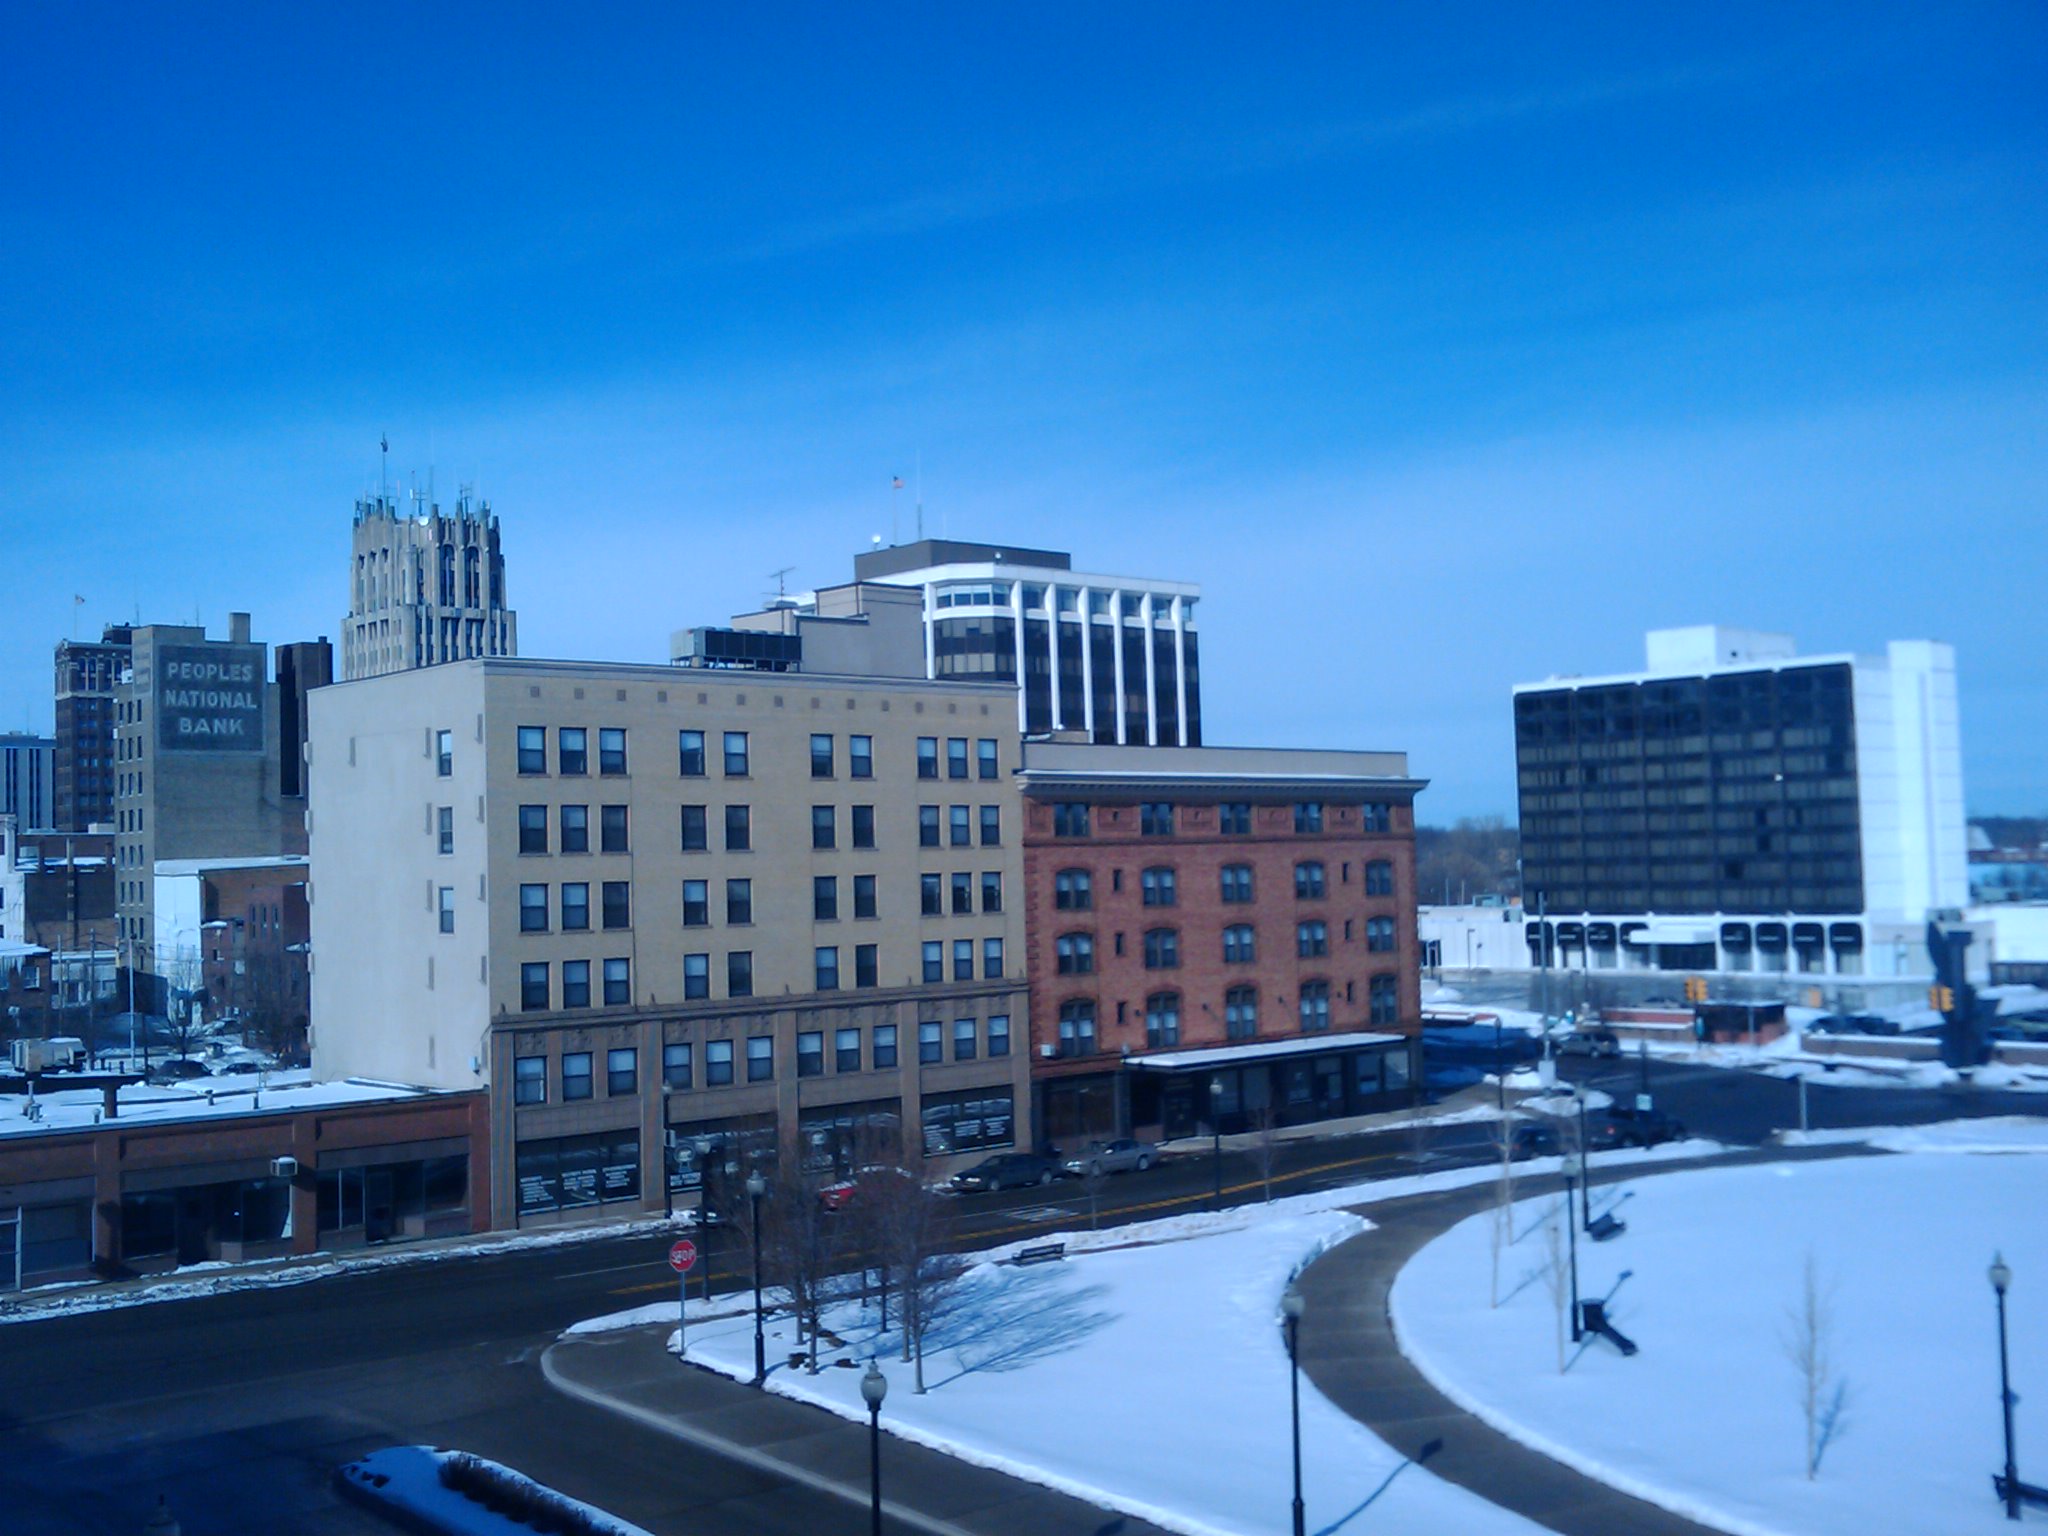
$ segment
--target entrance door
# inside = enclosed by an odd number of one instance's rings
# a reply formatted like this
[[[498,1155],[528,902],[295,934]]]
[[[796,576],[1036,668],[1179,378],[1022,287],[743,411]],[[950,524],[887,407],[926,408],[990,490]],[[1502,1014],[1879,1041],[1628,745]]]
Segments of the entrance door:
[[[20,1284],[18,1235],[19,1231],[18,1207],[0,1208],[0,1290],[18,1289]]]
[[[181,1192],[178,1197],[177,1242],[177,1259],[180,1266],[204,1262],[217,1255],[211,1250],[213,1231],[211,1189]]]
[[[371,1243],[386,1241],[392,1236],[395,1224],[392,1176],[388,1167],[374,1166],[365,1170],[365,1241]]]

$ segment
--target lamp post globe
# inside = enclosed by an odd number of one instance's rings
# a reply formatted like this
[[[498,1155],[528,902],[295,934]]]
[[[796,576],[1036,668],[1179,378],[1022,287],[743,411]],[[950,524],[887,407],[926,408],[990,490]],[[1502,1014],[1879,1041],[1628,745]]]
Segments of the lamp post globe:
[[[1305,1536],[1305,1510],[1302,1492],[1302,1479],[1299,1398],[1298,1334],[1300,1321],[1305,1311],[1305,1299],[1295,1284],[1290,1283],[1281,1299],[1290,1367],[1290,1392],[1293,1492],[1291,1511],[1293,1536]]]
[[[887,1379],[879,1370],[876,1362],[872,1357],[860,1382],[861,1394],[868,1408],[870,1419],[871,1483],[871,1536],[882,1536],[882,1509],[879,1449],[879,1413],[887,1391]]]

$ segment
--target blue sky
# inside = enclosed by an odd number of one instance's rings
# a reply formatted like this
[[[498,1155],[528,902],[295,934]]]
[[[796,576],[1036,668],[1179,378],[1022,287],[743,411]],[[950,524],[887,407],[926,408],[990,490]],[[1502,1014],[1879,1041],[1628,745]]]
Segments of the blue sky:
[[[921,462],[928,530],[1074,549],[1082,566],[1201,581],[1206,722],[1215,741],[1403,748],[1427,778],[1426,819],[1513,811],[1509,686],[1548,674],[1634,667],[1645,627],[1714,621],[1790,631],[1816,652],[1929,635],[1959,647],[1971,810],[2048,811],[2041,579],[2048,570],[2048,14],[2037,5],[1743,7],[1161,6],[176,8],[21,5],[0,57],[0,415],[11,597],[0,633],[0,728],[49,728],[51,644],[119,617],[209,623],[245,606],[270,641],[339,633],[351,502],[376,481],[378,434],[390,433],[394,473],[478,486],[502,516],[526,653],[660,660],[669,630],[755,605],[779,566],[800,586],[837,580],[890,517],[889,479]]]

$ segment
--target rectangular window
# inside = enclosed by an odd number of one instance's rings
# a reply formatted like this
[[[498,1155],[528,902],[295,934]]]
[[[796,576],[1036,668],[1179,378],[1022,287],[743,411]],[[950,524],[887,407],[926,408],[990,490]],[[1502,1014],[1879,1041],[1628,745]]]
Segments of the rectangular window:
[[[580,931],[589,929],[589,884],[581,882],[569,882],[561,886],[561,926],[564,931]]]
[[[1002,876],[1000,871],[984,871],[981,876],[981,909],[984,914],[1000,913],[1002,909]]]
[[[948,738],[946,744],[947,766],[947,778],[962,780],[969,778],[969,765],[968,742],[966,738]]]
[[[811,828],[812,846],[814,850],[829,850],[836,847],[836,809],[830,805],[818,805],[811,808]]]
[[[819,991],[837,990],[839,986],[839,950],[833,946],[819,946],[814,951],[815,989]]]
[[[924,916],[939,916],[944,914],[944,886],[943,877],[935,873],[920,874],[920,913]]]
[[[919,737],[916,746],[917,778],[921,780],[934,780],[939,777],[938,740],[934,737]]]
[[[1059,975],[1082,975],[1093,973],[1093,936],[1086,933],[1060,935],[1056,941],[1056,968]]]
[[[1142,904],[1151,907],[1171,907],[1177,904],[1177,889],[1176,872],[1169,866],[1144,869],[1141,876]]]
[[[1297,953],[1299,958],[1312,958],[1326,956],[1328,952],[1327,924],[1321,921],[1300,922],[1297,926]]]
[[[747,732],[723,732],[723,772],[726,777],[746,777],[749,771],[749,749]]]
[[[626,1006],[631,1004],[630,960],[625,958],[612,958],[603,961],[603,1001],[606,1006]]]
[[[732,998],[744,998],[753,995],[751,952],[735,951],[727,954],[727,997]]]
[[[544,854],[549,851],[548,828],[548,811],[545,805],[520,805],[518,812],[518,851],[522,854]]]
[[[753,1036],[746,1039],[746,1062],[747,1082],[771,1081],[774,1076],[774,1042],[772,1036]]]
[[[876,877],[870,874],[853,876],[853,893],[854,915],[855,919],[871,919],[877,916]]]
[[[724,845],[726,852],[747,851],[750,847],[750,808],[745,805],[729,805],[724,808]]]
[[[681,849],[685,852],[706,850],[708,846],[707,821],[707,808],[702,805],[682,805],[681,810]]]
[[[1236,987],[1226,993],[1225,1023],[1227,1039],[1242,1039],[1254,1037],[1257,1032],[1257,1005],[1255,989],[1248,987]]]
[[[952,968],[954,981],[974,979],[973,943],[971,939],[955,939],[952,944]]]
[[[520,932],[548,932],[548,886],[544,884],[522,884],[519,889]]]
[[[620,776],[627,774],[626,731],[622,728],[600,728],[598,733],[599,739],[599,770],[601,775]]]
[[[1398,977],[1392,975],[1373,976],[1369,984],[1370,1022],[1376,1025],[1399,1023]]]
[[[545,774],[547,770],[546,757],[546,736],[544,727],[520,726],[517,730],[517,772],[523,775]]]
[[[1370,896],[1390,896],[1395,892],[1392,862],[1381,860],[1368,862],[1365,867],[1365,893]]]
[[[550,986],[549,965],[545,962],[523,962],[520,967],[521,983],[521,1011],[546,1011],[550,1005]]]
[[[607,1049],[607,1096],[631,1095],[637,1093],[637,1049],[629,1047]]]
[[[734,1082],[734,1043],[730,1040],[718,1040],[705,1043],[705,1073],[707,1086],[727,1086]]]
[[[560,847],[563,853],[587,853],[589,849],[589,835],[588,806],[584,805],[562,805],[559,813]]]
[[[849,763],[849,776],[854,779],[871,779],[873,775],[873,756],[872,737],[868,735],[854,735],[849,737],[848,759]]]
[[[982,738],[977,741],[978,777],[983,781],[999,779],[998,742],[994,739]]]
[[[1173,834],[1174,808],[1171,802],[1145,802],[1140,806],[1140,835],[1151,836],[1169,836]]]
[[[591,1099],[594,1095],[593,1053],[587,1052],[564,1053],[562,1060],[562,1097],[564,1102]]]
[[[982,940],[982,972],[984,979],[1000,979],[1004,973],[1004,940],[999,937],[989,937]]]
[[[691,1045],[685,1042],[665,1043],[662,1049],[663,1084],[666,1089],[677,1090],[690,1090],[693,1086]]]
[[[1323,830],[1324,816],[1324,806],[1319,802],[1297,802],[1294,806],[1294,829],[1298,834],[1319,833]]]
[[[973,910],[973,876],[966,872],[953,872],[949,884],[951,905],[950,910],[955,915],[971,914]]]
[[[872,1036],[873,1040],[872,1054],[874,1070],[893,1069],[898,1064],[897,1041],[897,1025],[878,1025],[873,1028]]]
[[[925,983],[935,983],[944,981],[944,954],[942,941],[924,941],[921,946],[922,978]]]
[[[874,809],[873,805],[856,805],[851,808],[851,846],[856,849],[873,849],[875,845],[875,830]]]
[[[440,933],[454,933],[455,927],[454,887],[443,886],[438,888],[437,895],[438,925]]]
[[[708,882],[704,880],[685,880],[682,889],[683,915],[682,920],[685,927],[707,926],[709,922],[708,909]]]
[[[1092,909],[1092,878],[1089,871],[1080,869],[1058,871],[1055,877],[1055,907],[1059,910],[1085,911]]]
[[[566,776],[580,776],[588,773],[587,730],[580,727],[564,727],[557,730],[557,769],[559,774]]]
[[[991,1058],[1007,1057],[1010,1052],[1010,1020],[1008,1015],[991,1015],[987,1022],[987,1055]]]
[[[857,945],[855,950],[856,988],[872,988],[878,985],[878,946],[871,944]]]
[[[1295,864],[1295,883],[1297,899],[1319,899],[1325,896],[1327,888],[1325,867],[1320,861],[1306,861]]]
[[[832,876],[816,876],[813,881],[813,910],[814,921],[835,921],[838,916],[838,879]]]
[[[822,1031],[798,1031],[796,1038],[796,1051],[797,1073],[799,1078],[824,1075],[824,1036]]]
[[[963,805],[953,805],[948,808],[949,844],[955,847],[971,846],[971,830],[970,807]]]
[[[1225,928],[1223,938],[1223,958],[1226,964],[1254,963],[1256,958],[1255,931],[1251,925],[1232,925]]]
[[[436,822],[437,848],[440,855],[452,855],[454,851],[453,812],[452,807],[443,806],[438,808]]]
[[[603,882],[601,893],[603,927],[608,930],[625,929],[631,927],[630,898],[630,884],[626,882],[609,882]]]
[[[1251,807],[1249,803],[1224,803],[1219,808],[1219,831],[1225,835],[1248,835],[1251,831]]]
[[[921,1064],[931,1064],[943,1061],[942,1025],[935,1021],[921,1022],[918,1027],[919,1043],[919,1060]]]
[[[834,1072],[858,1072],[861,1068],[861,1031],[855,1027],[842,1027],[834,1031]]]
[[[725,920],[728,925],[744,925],[752,923],[751,879],[727,879],[726,884],[726,905]]]
[[[624,805],[606,805],[600,807],[600,852],[605,853],[623,853],[629,851],[628,838],[628,807]]]
[[[830,734],[815,733],[810,736],[811,777],[827,779],[834,777],[834,740]]]
[[[1089,833],[1089,806],[1084,802],[1055,802],[1054,807],[1054,830],[1057,837],[1087,837]]]
[[[1391,807],[1384,803],[1369,803],[1361,806],[1361,825],[1363,832],[1384,833],[1391,830]]]
[[[974,1018],[955,1019],[953,1029],[953,1056],[956,1061],[974,1060],[977,1054],[977,1024]]]
[[[1178,931],[1171,929],[1158,929],[1147,932],[1144,939],[1144,961],[1146,969],[1167,969],[1178,968]]]
[[[680,730],[678,739],[679,751],[679,774],[684,777],[700,777],[706,774],[705,735],[702,730]]]
[[[546,1059],[543,1055],[516,1057],[514,1065],[514,1102],[518,1105],[541,1104],[546,1102]]]
[[[941,844],[939,807],[935,805],[920,805],[918,809],[919,831],[919,843],[921,847],[937,847]]]
[[[1251,865],[1227,865],[1221,869],[1221,899],[1226,903],[1250,903],[1253,899],[1253,871]]]
[[[996,805],[981,805],[979,809],[979,841],[982,846],[999,846],[1001,841],[1001,828],[1000,807]]]
[[[435,734],[435,744],[437,776],[444,778],[452,777],[452,730],[438,730]]]
[[[1329,986],[1327,982],[1305,982],[1300,986],[1299,1007],[1300,1026],[1303,1032],[1325,1032],[1330,1026],[1330,1005]]]
[[[710,957],[708,953],[686,953],[683,958],[685,1000],[704,1000],[710,997],[709,976],[709,963]]]

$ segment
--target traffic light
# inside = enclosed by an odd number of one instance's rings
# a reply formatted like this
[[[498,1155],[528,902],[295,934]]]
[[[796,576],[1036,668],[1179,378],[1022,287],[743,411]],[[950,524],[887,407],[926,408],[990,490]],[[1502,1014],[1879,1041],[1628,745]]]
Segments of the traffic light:
[[[1708,990],[1706,978],[1698,976],[1686,978],[1685,987],[1685,997],[1688,1002],[1695,1003],[1707,1002]]]
[[[1954,1012],[1955,1003],[1953,987],[1945,985],[1935,985],[1929,989],[1929,1004],[1937,1011],[1945,1015]]]

